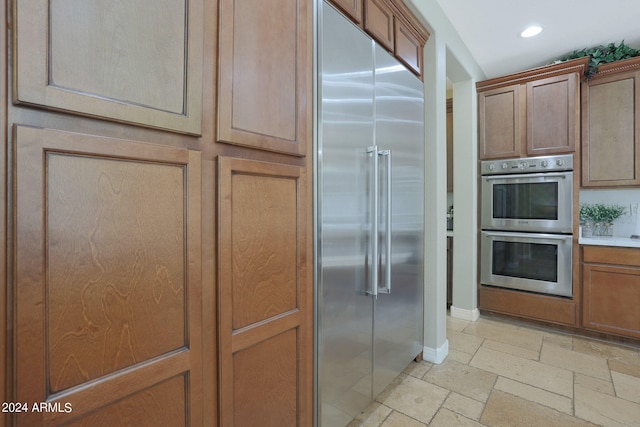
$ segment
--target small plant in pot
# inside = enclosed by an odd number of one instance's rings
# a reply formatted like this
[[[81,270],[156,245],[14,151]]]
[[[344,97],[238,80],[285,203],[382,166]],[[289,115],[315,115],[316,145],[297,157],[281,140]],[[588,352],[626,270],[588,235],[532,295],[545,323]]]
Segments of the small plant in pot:
[[[583,225],[583,237],[589,237],[589,229],[594,236],[613,236],[613,223],[625,213],[625,207],[618,205],[608,205],[601,203],[597,203],[595,204],[580,204],[580,220]]]

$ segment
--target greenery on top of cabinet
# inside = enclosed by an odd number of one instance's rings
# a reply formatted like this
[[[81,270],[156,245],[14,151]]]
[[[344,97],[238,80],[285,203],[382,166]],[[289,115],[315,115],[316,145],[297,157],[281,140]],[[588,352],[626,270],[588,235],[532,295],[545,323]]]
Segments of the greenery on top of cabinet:
[[[557,60],[556,63],[572,59],[583,58],[581,57],[589,56],[590,60],[588,68],[585,76],[587,81],[588,80],[598,73],[598,66],[604,64],[630,58],[640,56],[640,50],[638,49],[632,48],[624,44],[622,40],[618,46],[614,43],[576,50],[570,54]]]

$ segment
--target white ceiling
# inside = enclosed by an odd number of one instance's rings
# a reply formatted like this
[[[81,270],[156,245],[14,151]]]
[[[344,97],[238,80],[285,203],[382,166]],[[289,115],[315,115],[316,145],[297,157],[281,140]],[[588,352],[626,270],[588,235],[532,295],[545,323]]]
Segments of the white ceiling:
[[[520,0],[437,0],[443,10],[488,79],[545,65],[575,50],[611,43],[619,44],[622,40],[630,47],[640,49],[640,0],[538,0],[534,1]],[[545,29],[539,36],[524,40],[519,35],[524,28],[533,24],[541,26]]]

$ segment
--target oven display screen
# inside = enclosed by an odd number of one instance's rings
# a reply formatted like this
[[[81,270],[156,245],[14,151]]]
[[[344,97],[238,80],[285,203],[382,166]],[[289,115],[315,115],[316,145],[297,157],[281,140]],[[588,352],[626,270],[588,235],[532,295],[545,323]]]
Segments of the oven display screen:
[[[558,246],[553,244],[526,243],[520,242],[493,241],[492,273],[496,275],[552,282],[558,282]]]
[[[493,219],[523,219],[546,220],[558,220],[558,182],[545,182],[543,183],[517,183],[493,184]]]

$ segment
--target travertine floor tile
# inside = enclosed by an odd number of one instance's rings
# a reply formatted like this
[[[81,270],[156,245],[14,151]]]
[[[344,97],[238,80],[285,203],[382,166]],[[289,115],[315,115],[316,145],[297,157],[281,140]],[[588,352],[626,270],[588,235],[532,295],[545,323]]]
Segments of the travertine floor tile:
[[[574,337],[573,350],[587,354],[594,355],[626,364],[640,367],[640,354],[637,349],[596,340],[580,337]]]
[[[467,418],[477,421],[479,420],[484,408],[484,402],[480,402],[470,398],[454,392],[451,392],[441,407],[446,408]]]
[[[440,365],[434,365],[423,378],[424,380],[460,394],[474,399],[478,401],[485,402],[496,380],[496,375],[490,372],[471,366],[453,361],[446,360]]]
[[[349,423],[347,427],[380,427],[386,418],[392,413],[392,409],[375,401],[369,406],[365,412]],[[339,426],[343,424],[335,424]]]
[[[611,374],[615,390],[616,396],[623,399],[640,404],[640,378],[620,373],[613,371]]]
[[[381,427],[423,427],[427,425],[405,415],[395,411],[394,410],[387,418],[384,422]]]
[[[559,394],[569,397],[573,397],[573,375],[571,371],[503,353],[482,347],[478,351],[470,363],[470,365],[522,383],[531,385]]]
[[[431,427],[481,427],[481,424],[473,420],[467,418],[459,414],[444,408],[441,408],[438,412],[432,421],[429,425]]]
[[[450,427],[492,427],[496,426],[515,427],[617,426],[640,427],[640,349],[542,329],[525,327],[509,322],[481,317],[478,322],[448,318],[447,333],[449,352],[447,359],[440,365],[427,362],[412,362],[377,399],[366,411],[350,423],[348,427]],[[322,409],[336,422],[330,425],[344,425],[344,414],[336,401],[336,406]],[[353,386],[354,378],[345,376],[339,379]]]
[[[640,404],[635,403],[616,397],[600,393],[576,385],[575,390],[575,415],[580,418],[605,426],[621,426],[632,427],[640,425]]]
[[[408,375],[413,376],[417,378],[422,378],[425,374],[433,365],[432,363],[424,361],[418,362],[412,361],[403,372]]]
[[[530,401],[535,402],[573,416],[573,399],[547,391],[503,377],[499,377],[494,389],[506,392]]]
[[[536,350],[530,350],[525,348],[512,345],[488,339],[485,339],[482,345],[484,347],[527,359],[535,360],[539,360],[540,353]]]
[[[640,366],[625,363],[615,360],[609,360],[608,364],[611,371],[619,372],[622,373],[640,378]]]
[[[553,345],[543,345],[540,357],[540,362],[550,365],[580,373],[597,378],[606,379],[610,378],[608,365],[606,359],[601,357],[564,349]]]
[[[470,334],[519,347],[535,351],[539,351],[543,340],[543,333],[537,330],[491,321],[481,322],[472,323],[464,329],[464,333]]]
[[[593,426],[593,424],[575,418],[538,404],[534,403],[513,395],[499,391],[493,391],[488,401],[484,412],[480,420],[482,424],[493,427],[512,427],[516,426],[520,427],[524,426],[537,427],[576,427]]]
[[[612,381],[600,379],[577,373],[576,372],[574,379],[574,385],[579,386],[586,388],[605,394],[615,396],[615,393]]]
[[[475,336],[460,332],[453,331],[449,331],[447,337],[449,344],[449,350],[456,350],[471,354],[475,353],[482,343],[484,339],[480,337]]]
[[[397,411],[407,415],[423,423],[428,424],[448,395],[449,391],[435,385],[415,378],[411,376],[406,376],[400,384],[391,391],[388,397],[384,400],[384,404]]]
[[[468,364],[471,360],[473,356],[473,354],[467,353],[461,351],[450,349],[449,348],[449,353],[446,359],[446,360],[450,360],[465,364]]]
[[[546,332],[546,330],[543,334],[543,343],[554,345],[565,349],[572,350],[573,348],[573,336],[566,334],[557,333],[551,332]]]
[[[470,321],[451,317],[452,316],[447,316],[447,329],[455,331],[460,332],[469,325]]]

